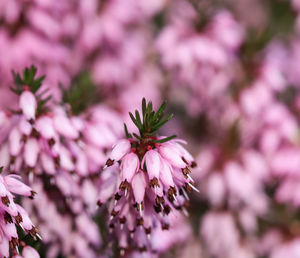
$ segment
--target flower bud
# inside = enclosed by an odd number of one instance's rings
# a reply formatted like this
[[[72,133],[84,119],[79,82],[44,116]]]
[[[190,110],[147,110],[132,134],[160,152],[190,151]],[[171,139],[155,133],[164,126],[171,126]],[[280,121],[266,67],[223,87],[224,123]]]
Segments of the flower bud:
[[[37,105],[36,99],[33,93],[29,91],[24,91],[21,95],[20,97],[19,104],[22,111],[24,115],[28,120],[33,119],[35,119],[35,116]]]

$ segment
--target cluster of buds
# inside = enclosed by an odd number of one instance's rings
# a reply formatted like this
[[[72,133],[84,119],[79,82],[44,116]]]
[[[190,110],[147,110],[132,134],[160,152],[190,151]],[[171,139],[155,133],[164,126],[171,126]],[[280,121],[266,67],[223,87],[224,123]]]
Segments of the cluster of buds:
[[[0,206],[0,257],[9,257],[11,253],[15,255],[19,254],[19,246],[26,246],[21,240],[20,242],[17,231],[17,227],[21,228],[32,237],[36,240],[36,237],[41,238],[36,227],[34,226],[27,213],[22,207],[15,202],[14,198],[14,194],[25,196],[32,198],[36,194],[31,188],[20,181],[20,176],[13,174],[4,176],[0,174],[0,195],[1,199]],[[25,249],[26,247],[22,248]],[[2,167],[1,170],[2,173]]]
[[[164,231],[170,228],[170,217],[176,216],[177,210],[180,210],[187,214],[186,206],[187,208],[189,198],[187,193],[193,189],[197,191],[194,186],[194,182],[190,175],[190,168],[197,166],[192,156],[182,145],[185,141],[177,139],[175,135],[168,137],[156,136],[157,130],[167,122],[168,122],[172,115],[164,117],[165,102],[161,105],[157,112],[153,111],[151,101],[147,104],[145,99],[142,100],[142,117],[137,110],[134,115],[130,113],[130,117],[139,130],[139,135],[135,133],[131,134],[127,131],[127,126],[124,124],[126,139],[122,139],[114,146],[106,163],[106,167],[111,167],[119,171],[119,177],[114,196],[114,204],[112,209],[109,227],[117,235],[121,252],[123,254],[129,245],[141,251],[153,251],[151,245],[151,230],[160,226]],[[103,190],[103,195],[100,196],[99,204],[106,200],[106,194]]]

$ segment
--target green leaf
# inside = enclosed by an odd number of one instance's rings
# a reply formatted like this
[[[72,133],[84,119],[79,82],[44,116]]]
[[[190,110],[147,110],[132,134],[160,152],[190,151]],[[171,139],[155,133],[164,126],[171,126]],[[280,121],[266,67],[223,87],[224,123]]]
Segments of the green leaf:
[[[37,79],[32,82],[32,86],[31,88],[32,92],[35,92],[33,93],[37,92],[40,87],[41,87],[42,83],[46,76],[44,75],[42,76],[37,78]]]
[[[139,112],[136,110],[135,109],[135,114],[137,122],[140,124],[140,125],[142,129],[142,123]]]
[[[157,119],[158,121],[160,117],[161,118],[165,109],[166,105],[166,102],[164,101],[159,108],[155,114],[153,118],[154,123]]]
[[[127,138],[132,138],[132,136],[128,131],[127,125],[124,123],[124,129],[126,137]]]
[[[146,111],[146,113],[150,114],[153,109],[152,104],[151,100],[150,102],[149,100],[148,105]]]
[[[144,97],[142,100],[142,110],[143,118],[144,118],[146,111],[146,100]]]
[[[62,92],[62,97],[63,103],[67,103],[69,104],[74,115],[78,115],[84,112],[89,108],[100,101],[102,96],[99,93],[97,88],[94,84],[92,80],[89,72],[85,71],[80,71],[74,78],[73,77],[69,87],[65,87],[61,84],[59,85]]]
[[[49,92],[50,89],[48,88],[46,89],[45,89],[38,94],[35,95],[37,96],[35,97],[40,98],[44,95]]]
[[[17,73],[13,70],[12,73],[14,80],[15,84],[20,85],[22,84],[22,80],[19,74]]]
[[[133,133],[133,136],[137,138],[139,140],[143,140],[142,137],[139,136],[135,133]]]
[[[19,95],[21,94],[20,90],[16,89],[11,86],[10,85],[10,90],[16,94]]]
[[[28,86],[33,93],[36,93],[39,89],[40,88],[45,77],[44,75],[37,78],[35,78],[37,72],[37,68],[36,67],[32,65],[30,68],[26,68],[23,70],[22,77],[19,74],[14,71],[12,71],[13,79],[14,77],[15,86],[14,90],[12,89],[13,92],[19,95],[23,92],[23,88],[24,86]]]
[[[155,111],[152,111],[149,116],[149,123],[152,124],[153,122],[153,118],[155,114]]]
[[[153,140],[154,143],[163,143],[173,139],[177,137],[176,135],[173,135],[159,140]]]
[[[135,125],[136,125],[140,132],[142,129],[140,126],[140,125],[131,112],[129,112],[130,117]]]
[[[151,132],[153,132],[157,130],[170,120],[173,116],[173,114],[172,114],[168,116],[162,120],[154,126],[151,128]]]
[[[149,126],[149,115],[150,114],[146,113],[144,119],[145,120],[143,124],[143,128],[145,132]]]
[[[40,100],[39,104],[40,103],[42,105],[46,104],[52,97],[52,95],[50,95],[44,99]]]

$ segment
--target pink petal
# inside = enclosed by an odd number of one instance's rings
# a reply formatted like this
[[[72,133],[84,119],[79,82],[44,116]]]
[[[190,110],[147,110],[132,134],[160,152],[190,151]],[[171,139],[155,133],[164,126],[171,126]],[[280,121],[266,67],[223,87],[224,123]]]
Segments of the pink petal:
[[[21,118],[19,125],[19,129],[21,133],[28,136],[28,134],[29,136],[32,130],[32,126],[28,121],[23,118],[22,120]]]
[[[40,133],[45,139],[52,139],[56,138],[56,133],[54,129],[53,122],[53,121],[50,117],[46,116],[41,116],[43,117],[39,117],[36,122],[36,127],[37,129]]]
[[[69,150],[62,146],[61,146],[59,155],[60,157],[60,165],[65,169],[69,171],[73,171],[75,169],[74,165],[72,161],[71,152],[70,154]]]
[[[129,182],[131,182],[132,179],[139,166],[139,159],[137,155],[133,153],[128,153],[130,154],[126,154],[122,160],[121,166],[122,174],[122,181],[126,180],[125,179]]]
[[[137,203],[142,203],[142,202],[144,198],[146,187],[147,186],[146,183],[145,175],[143,171],[139,171],[133,178],[131,183],[133,191],[134,196]]]
[[[163,158],[164,158],[173,166],[180,168],[184,168],[187,166],[182,159],[178,151],[172,144],[168,143],[163,143],[159,148],[159,152]]]
[[[66,137],[71,139],[75,139],[78,138],[79,134],[78,132],[72,124],[69,118],[63,115],[59,114],[54,117],[54,125],[56,130],[61,134]]]
[[[28,215],[28,214],[20,205],[16,204],[17,211],[21,214],[22,220],[22,222],[20,223],[25,230],[31,230],[33,226],[33,224]]]
[[[130,151],[131,147],[129,140],[125,139],[123,139],[119,141],[118,142],[113,148],[110,157],[111,160],[117,160],[115,161],[121,160],[124,156],[126,154]]]
[[[13,193],[25,196],[31,196],[32,194],[32,190],[30,187],[23,183],[19,180],[13,175],[9,175],[4,178],[6,184],[9,191]]]
[[[3,221],[5,220],[1,221],[1,229],[5,232],[3,233],[11,238],[14,237],[14,238],[18,238],[18,233],[17,235],[16,227],[14,223],[6,223]]]
[[[5,238],[3,239],[1,239],[0,244],[0,253],[1,257],[9,257],[9,240]]]
[[[1,197],[5,197],[7,194],[8,190],[6,189],[5,182],[3,176],[0,175],[0,195]]]
[[[41,162],[42,166],[46,173],[53,175],[54,175],[56,171],[55,166],[55,164],[53,158],[46,154],[47,153],[42,152],[40,158],[41,156]]]
[[[16,156],[18,155],[20,151],[22,146],[21,141],[21,136],[20,132],[17,128],[13,128],[9,136],[9,141],[10,153],[12,156]]]
[[[35,119],[35,114],[37,106],[36,99],[34,95],[34,94],[29,91],[24,91],[21,95],[20,97],[19,104],[22,111],[27,120],[34,119]]]
[[[23,258],[40,258],[40,257],[37,251],[33,248],[29,246],[25,246],[23,249],[22,254]]]
[[[160,164],[160,156],[158,152],[154,150],[150,150],[145,153],[144,157],[149,177],[150,180],[154,178],[159,178]]]
[[[160,179],[163,184],[167,187],[172,186],[174,186],[174,183],[172,174],[170,165],[165,161],[166,160],[161,159],[160,175]]]
[[[30,167],[35,167],[35,166],[37,162],[38,156],[40,149],[38,142],[35,138],[29,138],[25,144],[24,151],[24,157],[26,164]]]

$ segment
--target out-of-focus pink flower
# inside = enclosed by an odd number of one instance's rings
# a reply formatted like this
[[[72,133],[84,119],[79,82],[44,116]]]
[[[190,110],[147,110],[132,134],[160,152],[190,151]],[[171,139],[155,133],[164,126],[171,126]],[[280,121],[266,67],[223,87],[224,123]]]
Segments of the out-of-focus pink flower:
[[[22,257],[25,258],[38,258],[40,257],[37,251],[33,248],[29,246],[25,246],[22,251]]]
[[[104,106],[93,107],[81,116],[72,116],[67,112],[67,108],[49,103],[44,111],[36,107],[42,103],[35,96],[39,93],[34,94],[30,93],[30,97],[24,101],[24,97],[28,91],[23,91],[20,97],[20,112],[3,114],[0,130],[6,136],[1,139],[1,162],[14,172],[28,177],[30,184],[39,190],[40,196],[33,202],[24,202],[26,209],[31,211],[32,217],[36,224],[40,225],[41,232],[44,237],[44,242],[51,247],[46,252],[57,254],[62,253],[68,255],[72,253],[73,249],[78,251],[77,256],[82,256],[84,250],[92,257],[96,257],[97,248],[101,245],[101,238],[96,224],[91,217],[96,213],[100,180],[96,174],[105,163],[106,157],[103,150],[109,148],[116,142],[122,125],[117,113]],[[18,181],[19,175],[9,175],[6,179],[8,185],[14,193],[31,196],[33,193],[30,188]],[[23,216],[23,222],[19,224],[26,230],[31,230],[32,224],[22,207],[16,205],[17,209],[13,207],[6,208],[16,216],[17,210]],[[77,242],[72,243],[70,239],[74,239],[82,245],[76,249]],[[91,132],[100,132],[96,137],[91,137]],[[79,229],[71,228],[76,224]]]
[[[34,95],[34,94],[29,91],[25,90],[21,95],[20,98],[20,102],[19,104],[22,111],[26,119],[31,120],[31,119],[35,119],[35,114],[37,106],[36,99]]]
[[[223,212],[217,212],[211,211],[204,216],[200,232],[205,242],[206,248],[208,255],[219,257],[235,257],[238,253],[239,257],[254,257],[254,255],[247,245],[247,243],[241,243],[237,226],[231,213]]]

